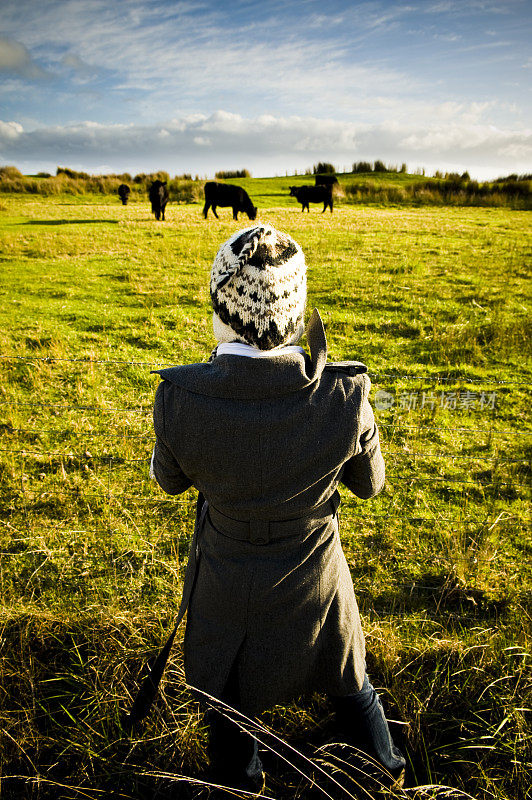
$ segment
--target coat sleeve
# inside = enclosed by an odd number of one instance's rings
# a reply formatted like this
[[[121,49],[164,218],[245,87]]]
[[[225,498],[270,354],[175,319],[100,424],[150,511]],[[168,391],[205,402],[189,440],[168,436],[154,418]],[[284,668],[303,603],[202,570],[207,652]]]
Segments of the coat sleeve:
[[[385,466],[380,447],[379,433],[375,421],[373,411],[368,398],[370,386],[370,379],[364,375],[364,381],[360,414],[361,421],[359,438],[355,454],[345,464],[341,479],[342,483],[356,495],[363,499],[367,499],[378,494],[384,486],[385,480]]]
[[[192,485],[192,481],[185,475],[173,453],[168,441],[166,434],[165,389],[165,380],[159,384],[156,392],[153,416],[156,437],[156,441],[153,453],[150,473],[165,492],[174,495],[181,493]]]

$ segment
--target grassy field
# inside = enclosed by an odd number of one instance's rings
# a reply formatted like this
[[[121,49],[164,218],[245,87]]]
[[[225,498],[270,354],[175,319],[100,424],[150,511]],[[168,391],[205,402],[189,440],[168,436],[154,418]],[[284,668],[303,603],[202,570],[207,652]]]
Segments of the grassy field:
[[[202,777],[206,729],[199,709],[185,690],[180,646],[176,645],[162,692],[147,723],[130,737],[120,726],[147,659],[162,643],[176,613],[194,514],[194,491],[170,499],[146,478],[152,443],[151,407],[158,378],[149,372],[156,365],[206,360],[213,345],[208,288],[209,269],[219,244],[248,221],[233,222],[227,208],[205,222],[199,205],[169,205],[166,223],[156,223],[144,202],[122,207],[115,198],[61,197],[49,199],[4,194],[0,199],[2,245],[0,295],[0,478],[2,494],[0,517],[0,798],[163,798],[186,796],[176,776]],[[409,755],[411,784],[455,786],[479,799],[520,800],[531,797],[532,755],[527,715],[531,707],[530,634],[531,607],[530,484],[531,425],[530,286],[531,229],[529,212],[500,209],[339,207],[333,214],[302,213],[283,185],[309,179],[263,179],[259,217],[290,233],[303,246],[308,262],[309,308],[319,307],[326,325],[330,360],[358,358],[369,365],[388,474],[386,490],[365,504],[342,492],[341,531],[367,633],[369,671]],[[318,696],[265,714],[265,724],[308,754],[331,735],[332,717],[324,698]],[[306,797],[302,778],[272,755],[264,755],[270,774],[266,795],[281,800]],[[399,796],[419,798],[444,795],[412,790]]]

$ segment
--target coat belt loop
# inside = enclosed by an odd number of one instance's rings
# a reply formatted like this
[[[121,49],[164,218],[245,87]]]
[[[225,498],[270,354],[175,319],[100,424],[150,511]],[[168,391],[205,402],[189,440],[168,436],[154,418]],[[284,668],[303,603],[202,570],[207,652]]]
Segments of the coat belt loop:
[[[270,523],[266,520],[250,520],[249,524],[250,542],[254,544],[264,545],[269,543],[270,539]]]

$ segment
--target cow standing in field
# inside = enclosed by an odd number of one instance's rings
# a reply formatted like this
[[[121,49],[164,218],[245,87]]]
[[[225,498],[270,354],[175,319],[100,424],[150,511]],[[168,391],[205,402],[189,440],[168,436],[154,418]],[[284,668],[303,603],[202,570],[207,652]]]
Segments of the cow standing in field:
[[[318,203],[323,201],[324,205],[322,213],[329,207],[331,212],[333,211],[333,201],[332,186],[317,186],[305,185],[300,187],[293,186],[289,187],[290,195],[296,198],[302,205],[302,213],[306,208],[309,213],[309,203],[312,202]]]
[[[257,207],[255,207],[246,191],[239,186],[209,181],[204,185],[205,202],[203,213],[206,220],[209,208],[211,208],[216,218],[219,218],[216,212],[217,206],[226,207],[232,207],[233,215],[233,219],[237,221],[239,212],[246,213],[250,220],[255,220],[257,215]]]
[[[120,198],[123,205],[127,204],[130,191],[130,187],[126,184],[121,184],[118,188],[118,194]]]
[[[151,204],[152,210],[157,220],[165,220],[165,210],[169,197],[168,191],[166,187],[166,181],[155,180],[151,185],[149,189],[149,197]]]

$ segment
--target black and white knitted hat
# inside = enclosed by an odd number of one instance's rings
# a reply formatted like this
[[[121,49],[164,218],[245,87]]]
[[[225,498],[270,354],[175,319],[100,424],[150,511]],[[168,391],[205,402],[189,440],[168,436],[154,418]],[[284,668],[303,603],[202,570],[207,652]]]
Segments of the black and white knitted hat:
[[[222,245],[215,258],[211,272],[210,291],[214,313],[213,322],[214,333],[218,342],[240,341],[264,350],[297,342],[304,330],[304,316],[306,301],[306,269],[304,255],[299,245],[289,236],[268,225],[261,224],[237,232]]]

